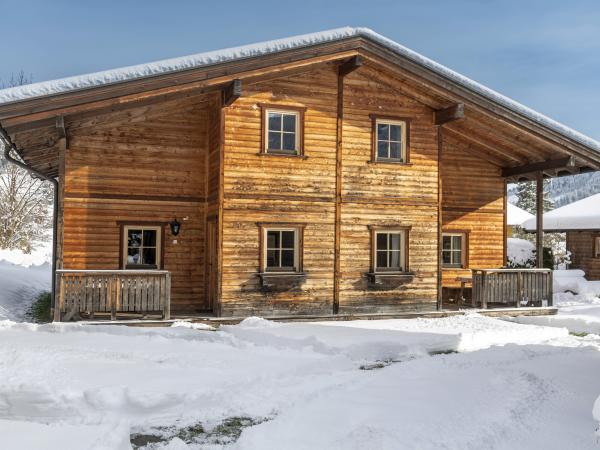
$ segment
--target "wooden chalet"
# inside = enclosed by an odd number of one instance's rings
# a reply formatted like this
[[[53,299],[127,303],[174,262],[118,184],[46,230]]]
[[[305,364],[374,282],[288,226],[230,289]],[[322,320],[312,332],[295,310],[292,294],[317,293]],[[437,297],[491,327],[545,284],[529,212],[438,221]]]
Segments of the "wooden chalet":
[[[460,287],[460,277],[471,276],[471,269],[500,269],[506,261],[506,181],[544,178],[600,169],[600,144],[363,27],[341,29],[0,91],[0,122],[3,138],[33,174],[55,181],[57,197],[55,318],[59,320],[87,312],[153,312],[226,316],[267,315],[315,315],[440,310],[443,290]]]

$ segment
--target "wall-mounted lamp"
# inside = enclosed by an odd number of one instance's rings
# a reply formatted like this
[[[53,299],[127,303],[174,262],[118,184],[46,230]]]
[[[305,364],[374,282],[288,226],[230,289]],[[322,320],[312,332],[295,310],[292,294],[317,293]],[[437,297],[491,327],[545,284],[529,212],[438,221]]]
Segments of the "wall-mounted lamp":
[[[181,226],[180,222],[175,218],[174,220],[170,222],[170,226],[171,232],[173,236],[177,236],[179,234]]]

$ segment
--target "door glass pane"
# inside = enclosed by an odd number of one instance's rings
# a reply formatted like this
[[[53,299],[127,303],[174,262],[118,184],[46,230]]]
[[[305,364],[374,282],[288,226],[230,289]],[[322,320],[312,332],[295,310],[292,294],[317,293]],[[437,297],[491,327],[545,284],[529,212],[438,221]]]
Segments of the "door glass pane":
[[[290,132],[295,132],[296,130],[296,115],[287,114],[283,116],[283,131]]]
[[[128,248],[127,263],[128,264],[140,264],[141,262],[140,248]]]
[[[294,133],[283,133],[283,144],[282,149],[287,150],[295,150],[295,142],[296,138]]]
[[[282,248],[293,249],[295,246],[294,231],[283,231],[282,234]]]
[[[269,120],[268,128],[270,131],[273,130],[280,131],[281,129],[281,114],[277,113],[269,113]]]
[[[387,266],[387,256],[388,252],[386,251],[377,251],[377,259],[376,266],[379,268],[386,268]]]
[[[385,233],[377,233],[377,250],[387,250],[387,236],[389,236]]]
[[[142,264],[156,265],[156,249],[154,248],[144,248],[143,251],[143,257]]]
[[[282,254],[281,259],[282,257],[281,266],[284,267],[294,267],[294,250],[284,250],[280,253]]]
[[[390,158],[395,159],[400,159],[401,157],[401,144],[397,142],[391,142],[390,145]]]
[[[268,148],[271,149],[281,149],[281,133],[277,132],[269,132],[268,137]]]
[[[279,251],[277,250],[268,250],[267,253],[267,259],[266,261],[267,267],[279,267]]]
[[[143,233],[143,246],[146,247],[156,247],[156,230],[144,230]]]
[[[279,248],[280,246],[280,232],[276,231],[268,231],[267,234],[267,248],[270,249]]]
[[[389,140],[389,125],[387,124],[378,124],[377,128],[377,132],[378,140]]]
[[[129,230],[128,233],[128,247],[140,247],[142,243],[142,231],[140,230]]]
[[[400,269],[400,251],[391,251],[390,254],[390,266],[391,268]]]
[[[390,237],[390,249],[395,250],[400,250],[401,241],[401,237],[399,233],[394,233],[389,235]]]
[[[393,141],[400,141],[401,139],[401,126],[399,125],[390,125],[390,140]]]

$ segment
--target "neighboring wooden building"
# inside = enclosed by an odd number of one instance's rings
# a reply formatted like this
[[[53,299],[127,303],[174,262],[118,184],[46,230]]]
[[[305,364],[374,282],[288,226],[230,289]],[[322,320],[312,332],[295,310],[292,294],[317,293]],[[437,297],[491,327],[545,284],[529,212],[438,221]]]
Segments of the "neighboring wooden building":
[[[600,194],[596,194],[545,213],[543,220],[544,232],[566,232],[566,248],[571,254],[571,261],[570,268],[583,270],[588,280],[600,280]],[[537,221],[533,218],[524,223],[524,228],[529,231],[535,231]]]
[[[457,287],[457,276],[470,275],[470,268],[500,268],[506,260],[506,181],[600,169],[599,144],[369,30],[348,28],[2,91],[0,91],[0,123],[28,166],[59,181],[57,267],[65,269],[164,269],[171,273],[171,310],[181,313],[209,312],[228,316],[426,311],[441,308],[442,287]],[[181,229],[175,237],[171,224]]]

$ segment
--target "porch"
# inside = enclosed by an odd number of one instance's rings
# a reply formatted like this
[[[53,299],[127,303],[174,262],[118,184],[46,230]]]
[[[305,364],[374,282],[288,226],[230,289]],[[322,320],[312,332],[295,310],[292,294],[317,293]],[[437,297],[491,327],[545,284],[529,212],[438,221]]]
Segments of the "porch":
[[[57,270],[58,299],[54,314],[54,321],[111,319],[137,319],[165,321],[171,319],[171,273],[163,270]],[[460,293],[452,302],[443,302],[441,310],[391,314],[339,314],[311,316],[278,316],[276,320],[346,320],[404,318],[440,316],[457,313],[466,307],[487,314],[497,314],[493,311],[508,315],[515,314],[515,309],[521,309],[521,314],[548,314],[554,313],[552,306],[552,271],[548,269],[472,269],[472,277],[462,277]],[[198,321],[213,320],[213,315],[175,315],[174,318]],[[470,288],[472,292],[470,303],[466,303],[466,292]],[[242,320],[239,318],[225,318],[220,320]]]

